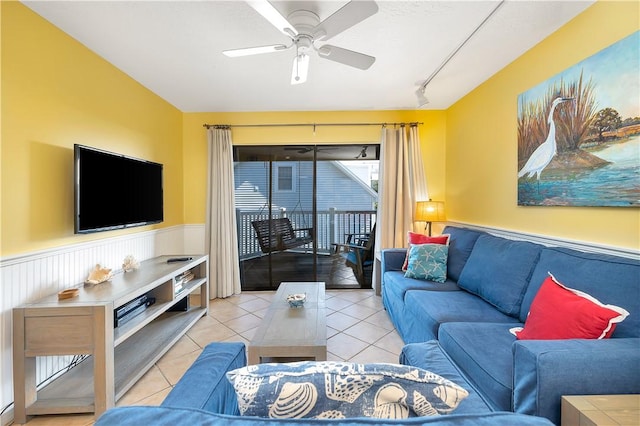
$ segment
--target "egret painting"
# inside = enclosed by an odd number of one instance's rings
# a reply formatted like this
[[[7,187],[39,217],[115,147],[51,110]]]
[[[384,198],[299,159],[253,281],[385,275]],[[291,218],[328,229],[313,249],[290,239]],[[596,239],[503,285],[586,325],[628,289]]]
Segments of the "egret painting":
[[[518,206],[597,206],[640,207],[640,31],[622,40],[518,96]]]

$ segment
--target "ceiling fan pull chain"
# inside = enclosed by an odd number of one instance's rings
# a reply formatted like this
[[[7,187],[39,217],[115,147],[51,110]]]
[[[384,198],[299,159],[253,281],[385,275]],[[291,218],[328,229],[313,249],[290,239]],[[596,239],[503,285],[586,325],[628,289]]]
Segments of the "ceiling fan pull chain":
[[[297,42],[296,45],[296,55],[295,66],[296,70],[295,75],[295,81],[299,81],[300,80],[299,67],[300,60],[299,55],[299,50]]]

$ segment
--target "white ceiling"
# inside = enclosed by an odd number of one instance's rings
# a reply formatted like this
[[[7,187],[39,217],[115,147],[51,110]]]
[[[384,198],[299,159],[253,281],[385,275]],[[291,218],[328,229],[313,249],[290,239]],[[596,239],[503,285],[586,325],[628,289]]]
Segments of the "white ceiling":
[[[308,81],[304,84],[292,86],[290,80],[294,50],[247,57],[229,58],[221,54],[222,50],[283,43],[290,41],[243,1],[175,1],[23,1],[27,6],[183,112],[331,110],[389,110],[417,108],[415,91],[473,32],[500,2],[483,0],[467,1],[437,0],[400,1],[378,1],[379,12],[331,39],[331,44],[375,56],[377,60],[369,70],[363,71],[312,55]],[[522,1],[510,0],[505,2],[486,23],[435,76],[426,89],[429,102],[423,109],[446,109],[481,83],[559,28],[594,2],[590,0]],[[272,1],[273,5],[285,16],[295,9],[313,10],[322,20],[345,4],[344,1]]]

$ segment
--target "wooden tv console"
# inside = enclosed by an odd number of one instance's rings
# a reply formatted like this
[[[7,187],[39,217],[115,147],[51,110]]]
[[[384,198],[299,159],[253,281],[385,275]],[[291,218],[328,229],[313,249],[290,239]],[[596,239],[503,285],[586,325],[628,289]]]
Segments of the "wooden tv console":
[[[168,259],[176,256],[161,256],[141,262],[138,270],[116,274],[111,281],[91,286],[80,286],[78,297],[59,300],[56,294],[13,309],[13,352],[14,422],[25,423],[30,415],[94,412],[96,417],[109,408],[190,328],[203,316],[207,314],[208,298],[208,255],[187,255],[191,260],[167,263]],[[36,389],[36,356],[73,354],[91,355],[41,389]],[[155,303],[119,327],[114,327],[114,310],[143,295],[155,298]],[[196,302],[185,311],[168,311],[174,306],[183,306],[185,296]],[[180,286],[176,279],[189,270],[193,272],[193,278]]]

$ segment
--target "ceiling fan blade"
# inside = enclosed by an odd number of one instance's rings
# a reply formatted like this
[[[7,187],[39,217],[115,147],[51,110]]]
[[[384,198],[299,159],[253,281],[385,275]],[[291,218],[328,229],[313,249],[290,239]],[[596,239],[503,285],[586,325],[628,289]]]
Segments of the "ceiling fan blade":
[[[376,58],[368,55],[342,48],[330,45],[324,45],[318,49],[318,51],[320,57],[354,67],[363,70],[367,70],[375,62]]]
[[[374,0],[352,0],[319,24],[311,31],[315,40],[327,40],[331,38],[378,12],[378,7]]]
[[[280,13],[268,0],[247,0],[247,3],[282,33],[290,38],[294,38],[298,33],[294,26],[284,17]]]
[[[254,55],[259,54],[276,52],[288,49],[288,46],[279,44],[277,45],[260,46],[258,47],[244,48],[227,50],[223,51],[223,54],[229,57],[236,57]]]
[[[314,146],[291,146],[283,148],[285,151],[289,151],[289,150],[293,151],[297,151],[298,153],[303,154],[314,150]]]

